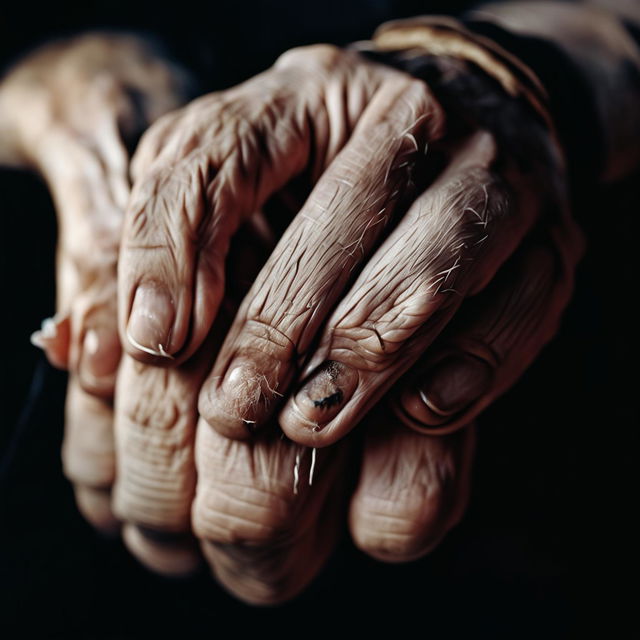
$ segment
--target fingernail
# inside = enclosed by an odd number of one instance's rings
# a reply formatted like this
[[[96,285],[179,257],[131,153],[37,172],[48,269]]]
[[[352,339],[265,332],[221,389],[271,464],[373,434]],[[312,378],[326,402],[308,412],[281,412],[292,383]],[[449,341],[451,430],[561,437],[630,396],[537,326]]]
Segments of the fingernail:
[[[66,369],[68,365],[69,335],[69,315],[57,315],[52,318],[48,318],[42,321],[40,330],[33,333],[30,337],[31,343],[44,351],[49,361],[52,365],[61,369]]]
[[[316,425],[316,430],[320,430],[337,415],[352,396],[358,384],[358,375],[355,370],[341,363],[334,361],[327,361],[321,365],[295,396],[295,400],[297,407],[302,413],[304,417],[308,419]]]
[[[429,372],[418,391],[423,402],[435,413],[441,416],[450,416],[462,411],[488,391],[493,381],[494,372],[490,365],[474,356],[466,355],[460,355],[450,356],[439,363]]]
[[[96,327],[86,331],[84,339],[80,363],[80,375],[89,379],[89,383],[112,379],[117,369],[120,358],[120,344],[116,333],[102,327]]]
[[[40,329],[31,334],[30,340],[33,345],[44,350],[48,342],[55,339],[57,336],[57,326],[56,321],[52,318],[47,318],[42,321]]]
[[[279,384],[276,366],[258,369],[253,362],[241,361],[231,364],[229,369],[222,382],[220,398],[223,410],[228,414],[241,421],[244,427],[251,433],[258,429],[270,413],[274,403],[282,394],[277,391]]]
[[[127,338],[134,347],[146,353],[160,357],[173,358],[168,351],[172,328],[175,317],[175,305],[167,290],[163,286],[150,283],[144,283],[137,288],[134,299],[127,329]]]

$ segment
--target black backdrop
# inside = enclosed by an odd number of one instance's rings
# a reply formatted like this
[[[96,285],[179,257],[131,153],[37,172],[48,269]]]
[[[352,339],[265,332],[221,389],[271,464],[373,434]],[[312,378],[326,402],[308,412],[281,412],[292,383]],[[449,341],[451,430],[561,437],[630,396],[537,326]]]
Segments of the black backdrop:
[[[604,192],[585,187],[575,211],[591,239],[588,254],[580,266],[575,294],[560,333],[516,387],[482,416],[472,499],[464,521],[431,556],[410,565],[386,566],[355,551],[346,536],[333,559],[308,591],[294,602],[274,609],[251,609],[228,596],[204,574],[185,581],[163,580],[140,567],[117,541],[104,540],[79,517],[59,462],[65,376],[51,369],[27,339],[43,317],[53,314],[55,221],[46,190],[35,176],[6,170],[0,173],[4,339],[2,367],[3,414],[0,438],[0,637],[43,637],[78,638],[214,637],[219,633],[270,632],[301,636],[315,631],[368,633],[374,630],[433,638],[575,638],[601,624],[613,638],[630,622],[634,576],[632,523],[637,420],[635,363],[634,262],[639,177]],[[193,3],[86,2],[80,8],[64,1],[42,7],[21,2],[0,10],[0,50],[5,66],[22,51],[53,36],[94,27],[124,27],[168,36],[176,55],[202,75],[204,89],[229,86],[268,66],[280,52],[294,45],[322,41],[342,43],[368,36],[376,25],[389,17],[459,9],[465,3],[346,1],[340,2],[211,2],[207,10]]]

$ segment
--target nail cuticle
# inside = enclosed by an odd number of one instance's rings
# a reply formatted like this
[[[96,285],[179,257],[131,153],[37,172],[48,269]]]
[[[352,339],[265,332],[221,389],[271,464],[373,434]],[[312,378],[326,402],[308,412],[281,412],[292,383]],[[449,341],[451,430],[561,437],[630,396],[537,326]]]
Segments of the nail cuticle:
[[[296,420],[301,422],[311,429],[312,431],[317,433],[323,429],[325,425],[322,425],[315,421],[311,420],[307,418],[298,405],[296,401],[295,397],[292,397],[289,402],[288,406],[286,408],[287,411],[291,411],[295,416]]]

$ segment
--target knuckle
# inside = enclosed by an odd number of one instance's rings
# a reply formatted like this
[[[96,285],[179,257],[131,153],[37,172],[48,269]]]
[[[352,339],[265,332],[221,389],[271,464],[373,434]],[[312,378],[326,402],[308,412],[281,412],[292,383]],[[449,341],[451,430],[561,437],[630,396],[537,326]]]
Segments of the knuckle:
[[[353,528],[353,536],[355,544],[369,555],[388,562],[400,562],[412,560],[424,554],[438,541],[441,535],[439,514],[440,496],[432,496],[427,502],[419,501],[375,500],[361,509],[358,515],[358,525]]]
[[[243,329],[243,340],[242,351],[246,350],[250,352],[254,352],[263,354],[267,357],[282,361],[290,361],[295,357],[296,351],[296,346],[292,339],[288,336],[286,332],[275,326],[276,323],[263,320],[256,314],[250,314],[245,323]]]
[[[315,44],[313,45],[292,48],[287,51],[278,58],[275,65],[277,67],[304,66],[319,67],[325,69],[330,69],[338,62],[343,55],[342,51],[339,47],[328,44]]]
[[[144,473],[149,471],[147,466],[137,464],[120,469],[122,477],[118,477],[114,492],[114,512],[121,520],[142,526],[163,531],[185,531],[189,526],[191,495],[194,483],[189,483],[190,486],[174,486],[173,479],[161,479],[158,473],[150,472],[151,478]]]
[[[375,317],[352,324],[346,320],[339,323],[330,333],[330,353],[332,358],[340,360],[360,370],[382,373],[395,363],[398,358],[406,356],[405,349],[412,348],[409,341],[437,311],[445,301],[444,297],[435,295],[433,284],[422,283],[406,291],[400,292],[394,300],[390,300],[386,309],[378,310]]]
[[[277,491],[263,489],[255,486],[223,485],[200,491],[194,507],[193,525],[196,536],[209,542],[224,544],[247,544],[251,546],[273,546],[290,538],[294,520],[291,501]]]
[[[185,243],[196,245],[199,241],[199,232],[207,210],[207,186],[210,176],[210,168],[208,158],[203,154],[198,154],[175,163],[161,164],[152,169],[146,177],[134,186],[126,216],[126,223],[123,241],[126,249],[154,249],[160,247],[177,253]]]

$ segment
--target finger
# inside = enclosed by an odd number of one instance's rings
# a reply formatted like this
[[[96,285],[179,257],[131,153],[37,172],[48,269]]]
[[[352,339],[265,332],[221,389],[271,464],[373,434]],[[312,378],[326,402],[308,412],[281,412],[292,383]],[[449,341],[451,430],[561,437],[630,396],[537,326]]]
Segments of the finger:
[[[396,228],[369,261],[353,286],[337,307],[324,328],[317,348],[303,372],[301,388],[287,403],[280,415],[281,426],[288,436],[301,444],[323,446],[330,444],[346,434],[409,367],[415,362],[455,313],[463,298],[481,289],[519,242],[534,220],[536,212],[533,202],[522,203],[516,216],[509,213],[506,185],[492,170],[497,160],[497,147],[490,133],[480,132],[469,138],[434,184],[418,197]]]
[[[114,489],[114,511],[126,523],[124,540],[130,551],[151,570],[172,575],[190,573],[199,565],[200,556],[191,536],[190,513],[196,480],[193,452],[196,418],[197,392],[209,363],[205,360],[191,361],[177,368],[165,369],[144,365],[125,354],[120,367],[116,389],[115,424],[117,456],[117,479]]]
[[[211,375],[203,387],[199,405],[200,413],[214,428],[231,437],[246,437],[246,425],[257,427],[266,420],[273,408],[274,400],[286,392],[300,360],[309,349],[322,323],[351,278],[354,271],[371,250],[396,209],[402,207],[401,196],[406,194],[414,165],[422,155],[426,143],[439,135],[442,127],[441,112],[423,83],[403,77],[376,94],[358,124],[350,140],[319,180],[302,209],[285,233],[252,287],[235,320]],[[345,384],[356,382],[351,377]]]
[[[166,577],[184,577],[196,572],[202,564],[201,557],[196,541],[190,533],[165,532],[157,529],[126,523],[123,527],[122,535],[123,541],[130,552],[147,568]]]
[[[85,392],[113,401],[117,371],[121,354],[121,349],[117,328],[115,272],[111,269],[100,274],[90,287],[78,295],[73,301],[71,315],[71,336],[69,352],[69,369],[74,373]]]
[[[416,559],[431,551],[462,517],[468,500],[475,443],[475,431],[473,424],[458,433],[443,437],[422,435],[408,429],[388,411],[380,411],[374,425],[369,424],[366,432],[359,483],[351,501],[349,523],[353,540],[358,547],[375,558],[389,562],[404,562]]]
[[[164,115],[160,118],[148,129],[144,132],[140,140],[131,160],[129,169],[132,182],[138,181],[150,167],[153,162],[158,156],[161,150],[167,144],[167,140],[173,129],[176,124],[180,119],[179,112],[173,112]]]
[[[130,193],[130,186],[128,178],[129,172],[129,155],[120,135],[119,124],[111,109],[105,108],[96,120],[95,139],[96,148],[105,166],[105,172],[111,196],[115,205],[120,211],[124,212]],[[121,223],[121,215],[117,219]]]
[[[191,531],[190,516],[196,478],[193,449],[196,420],[197,395],[202,381],[237,309],[239,303],[269,251],[263,237],[248,224],[237,234],[230,249],[227,266],[230,284],[221,312],[203,349],[193,358],[176,368],[164,369],[142,364],[125,354],[119,374],[116,407],[116,427],[118,458],[118,482],[114,491],[116,511],[126,523],[123,533],[125,543],[133,554],[146,566],[158,572],[170,575],[190,573],[200,564],[201,555]]]
[[[105,138],[112,137],[104,132],[90,143],[80,138],[63,126],[53,125],[38,149],[37,166],[51,191],[58,219],[61,249],[72,254],[74,259],[83,257],[90,260],[91,254],[86,251],[90,248],[96,251],[111,252],[118,247],[123,218],[122,201],[127,199],[128,193],[127,165],[122,144],[119,140],[106,142]]]
[[[40,343],[49,354],[53,338],[61,351],[63,342],[68,350],[63,359],[59,353],[52,353],[50,358],[77,374],[80,382],[88,392],[107,397],[112,395],[120,350],[116,321],[116,249],[122,221],[122,203],[128,191],[126,179],[126,153],[119,140],[114,122],[109,121],[112,131],[101,126],[91,147],[62,128],[54,128],[43,142],[38,157],[38,164],[51,190],[55,202],[59,225],[57,265],[57,318],[63,318],[68,322],[64,326],[59,322],[47,323],[47,332],[37,333],[33,338],[36,344]]]
[[[397,414],[408,425],[420,431],[441,434],[454,431],[475,417],[518,379],[556,332],[573,287],[573,270],[582,250],[582,238],[576,227],[565,226],[563,230],[557,227],[549,234],[534,238],[516,252],[500,271],[494,282],[478,297],[465,302],[459,315],[430,351],[401,384],[401,390],[393,403]]]
[[[87,393],[83,389],[76,376],[71,375],[68,384],[65,412],[65,432],[62,450],[63,465],[65,474],[74,485],[77,504],[82,514],[93,526],[107,533],[112,533],[118,530],[119,524],[110,507],[110,492],[115,476],[115,454],[113,432],[113,411],[110,402]]]
[[[194,530],[202,542],[202,547],[214,573],[223,586],[240,599],[253,604],[274,604],[284,602],[301,592],[321,568],[332,550],[341,530],[340,521],[344,514],[344,499],[348,492],[348,481],[343,475],[347,458],[347,447],[342,445],[322,452],[295,445],[273,430],[247,442],[224,438],[201,419],[198,429],[196,447],[198,485],[193,514]]]
[[[203,341],[217,312],[224,290],[224,263],[230,239],[241,223],[263,204],[267,198],[303,168],[309,148],[309,131],[307,126],[298,127],[295,114],[288,111],[275,120],[260,113],[242,114],[242,134],[237,134],[233,109],[215,96],[207,96],[190,104],[181,121],[164,120],[144,138],[140,159],[134,164],[139,178],[134,188],[126,219],[119,264],[120,328],[124,346],[133,357],[149,363],[168,358],[187,359]],[[168,125],[173,127],[173,136],[161,146]],[[197,124],[203,119],[214,124],[213,132]],[[152,162],[151,154],[162,146],[162,151]],[[237,104],[246,104],[246,98],[238,95]]]

